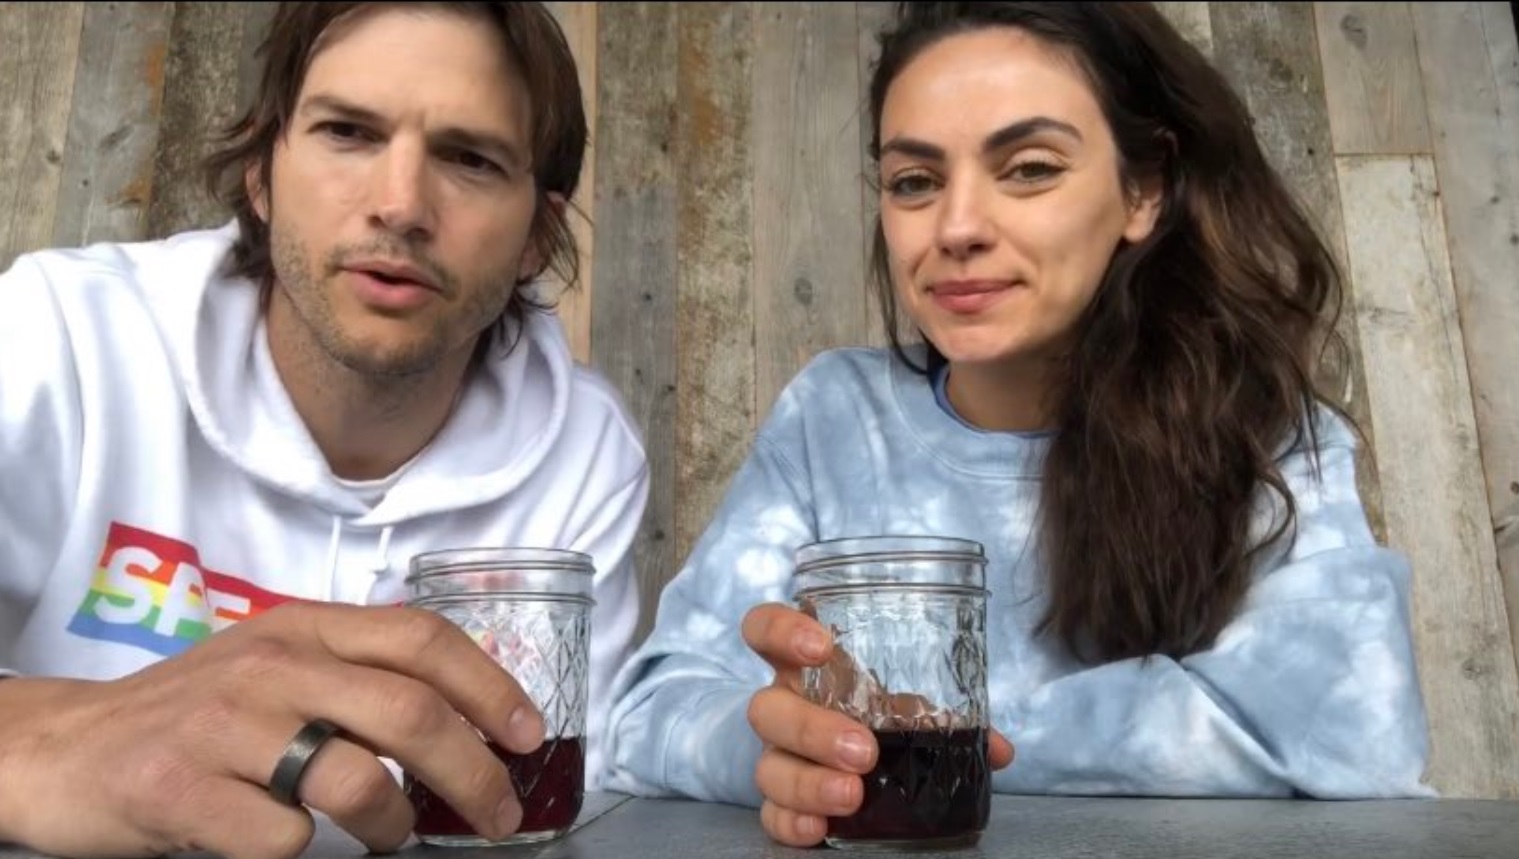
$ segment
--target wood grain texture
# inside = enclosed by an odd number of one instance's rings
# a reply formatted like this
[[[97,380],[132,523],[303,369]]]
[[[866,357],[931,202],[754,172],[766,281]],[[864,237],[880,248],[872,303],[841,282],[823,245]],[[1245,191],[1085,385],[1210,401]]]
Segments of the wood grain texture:
[[[677,351],[678,404],[675,431],[676,466],[675,567],[684,559],[715,511],[731,477],[747,455],[756,426],[752,214],[751,90],[754,7],[750,4],[684,3],[679,5],[678,119],[675,153],[679,165]]]
[[[814,3],[768,4],[757,6],[756,43],[765,47],[754,56],[753,84],[755,153],[753,206],[756,301],[756,355],[757,413],[766,414],[778,393],[810,358],[832,346],[866,343],[868,326],[862,260],[858,95],[857,21],[853,4]]]
[[[1154,4],[1157,8],[1181,34],[1185,38],[1205,55],[1211,58],[1214,54],[1214,44],[1209,3],[1187,0],[1187,2],[1158,2]]]
[[[258,3],[176,3],[172,25],[162,112],[162,127],[173,132],[161,134],[154,162],[154,176],[164,178],[157,182],[148,212],[148,231],[158,237],[186,229],[217,227],[231,216],[205,192],[199,163],[211,147],[211,138],[237,115],[256,65],[246,58],[256,45],[256,31],[267,18],[268,10]]]
[[[593,2],[549,2],[548,6],[560,24],[575,60],[590,137],[584,159],[576,194],[569,215],[579,254],[578,282],[566,291],[561,283],[550,283],[558,300],[557,312],[563,322],[573,356],[582,363],[589,363],[591,353],[591,318],[594,277],[595,170],[596,158],[598,54],[598,4]]]
[[[237,107],[239,112],[251,104],[263,71],[263,59],[259,52],[280,4],[269,2],[242,2],[233,4],[221,4],[229,7],[228,11],[241,16],[241,39],[237,57]]]
[[[876,288],[871,280],[870,256],[879,214],[879,184],[878,165],[869,155],[870,141],[874,133],[869,101],[871,84],[879,51],[878,36],[895,18],[895,3],[866,1],[856,3],[859,67],[858,121],[860,128],[861,175],[860,182],[862,240],[860,245],[865,311],[865,343],[881,347],[888,344]],[[899,336],[909,338],[913,336],[913,326],[899,323]]]
[[[1409,4],[1398,2],[1315,3],[1317,41],[1324,74],[1329,120],[1336,154],[1429,153],[1430,136]]]
[[[91,3],[85,11],[57,209],[51,242],[60,246],[76,246],[102,241],[136,241],[145,237],[148,205],[153,189],[153,155],[157,148],[172,3]]]
[[[1487,487],[1515,651],[1519,653],[1519,388],[1514,371],[1519,367],[1519,44],[1503,3],[1414,5],[1414,17],[1446,221],[1457,302],[1460,312]]]
[[[600,7],[598,114],[598,162],[596,166],[597,260],[592,319],[592,360],[622,393],[645,439],[651,471],[651,493],[636,552],[643,609],[639,637],[651,626],[662,585],[679,559],[674,554],[675,420],[676,390],[677,179],[674,158],[678,51],[676,6],[664,3],[616,3]]]
[[[0,271],[8,269],[17,255],[51,245],[61,181],[75,71],[84,11],[80,3],[8,3],[0,5]]]
[[[1262,148],[1316,223],[1345,274],[1343,306],[1336,328],[1344,347],[1343,354],[1332,354],[1319,378],[1327,392],[1345,406],[1367,440],[1357,454],[1358,487],[1375,535],[1385,540],[1377,462],[1371,454],[1375,428],[1367,392],[1353,305],[1355,284],[1346,267],[1344,227],[1326,111],[1323,79],[1313,33],[1315,27],[1311,3],[1212,3],[1209,10],[1214,40],[1215,62],[1248,104]]]
[[[1431,734],[1430,783],[1447,795],[1459,797],[1519,797],[1519,690],[1485,494],[1481,488],[1481,457],[1433,164],[1429,157],[1342,156],[1338,164],[1351,265],[1357,283],[1356,304],[1371,396],[1377,410],[1376,457],[1383,463],[1382,484],[1389,539],[1409,556],[1414,570],[1412,608]]]

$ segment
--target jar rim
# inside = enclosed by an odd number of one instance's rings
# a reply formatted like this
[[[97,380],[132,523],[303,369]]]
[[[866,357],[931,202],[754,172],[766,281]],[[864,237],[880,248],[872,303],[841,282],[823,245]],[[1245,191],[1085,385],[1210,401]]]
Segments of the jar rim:
[[[469,547],[427,551],[411,557],[410,571],[404,580],[407,584],[453,574],[492,571],[508,571],[521,568],[536,570],[594,575],[595,570],[592,557],[585,553],[566,549],[531,547]]]
[[[830,539],[806,544],[797,549],[794,556],[795,572],[798,576],[846,564],[916,561],[947,561],[985,564],[986,558],[982,543],[966,539],[942,536],[920,535],[884,534]]]

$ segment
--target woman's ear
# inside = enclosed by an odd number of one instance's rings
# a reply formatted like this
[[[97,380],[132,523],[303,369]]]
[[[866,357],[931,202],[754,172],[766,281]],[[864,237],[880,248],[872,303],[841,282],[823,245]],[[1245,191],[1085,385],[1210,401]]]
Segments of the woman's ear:
[[[1154,229],[1164,202],[1164,192],[1165,184],[1161,173],[1154,173],[1146,177],[1134,181],[1128,195],[1129,211],[1122,236],[1131,244],[1137,244],[1147,238]]]

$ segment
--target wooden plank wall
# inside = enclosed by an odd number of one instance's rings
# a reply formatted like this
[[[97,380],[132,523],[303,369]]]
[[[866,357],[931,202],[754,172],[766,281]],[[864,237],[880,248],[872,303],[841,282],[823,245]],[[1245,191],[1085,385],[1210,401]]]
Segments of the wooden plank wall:
[[[1323,229],[1348,276],[1342,392],[1366,433],[1360,482],[1376,532],[1412,558],[1413,614],[1433,738],[1429,782],[1451,796],[1519,797],[1519,687],[1514,656],[1519,627],[1519,346],[1519,54],[1508,3],[1159,3],[1181,32],[1216,60],[1246,100],[1266,149]],[[657,595],[703,527],[780,387],[816,352],[835,345],[882,342],[862,279],[875,199],[864,175],[865,93],[877,26],[889,16],[889,3],[585,3],[551,2],[579,59],[593,135],[579,200],[583,282],[560,305],[577,357],[602,369],[622,389],[645,434],[653,465],[654,491],[639,548],[647,627]],[[212,124],[225,120],[249,93],[257,69],[253,53],[271,7],[257,3],[0,3],[0,268],[26,249],[104,240],[133,240],[224,220],[201,191],[194,168]]]

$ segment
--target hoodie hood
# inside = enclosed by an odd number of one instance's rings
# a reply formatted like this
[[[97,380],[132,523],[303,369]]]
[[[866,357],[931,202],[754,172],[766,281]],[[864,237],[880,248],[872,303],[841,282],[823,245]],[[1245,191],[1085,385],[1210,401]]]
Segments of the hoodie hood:
[[[165,327],[193,416],[210,448],[257,482],[364,528],[383,528],[414,517],[462,509],[499,499],[524,481],[541,464],[558,437],[566,419],[573,364],[558,318],[530,310],[510,351],[494,348],[473,372],[446,426],[412,462],[379,504],[371,509],[338,482],[280,383],[268,348],[257,283],[227,276],[220,270],[238,230],[234,224],[212,231],[187,234],[175,240],[174,267],[151,275],[177,286],[159,294],[178,294],[180,318]],[[186,243],[199,245],[192,254]]]

